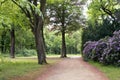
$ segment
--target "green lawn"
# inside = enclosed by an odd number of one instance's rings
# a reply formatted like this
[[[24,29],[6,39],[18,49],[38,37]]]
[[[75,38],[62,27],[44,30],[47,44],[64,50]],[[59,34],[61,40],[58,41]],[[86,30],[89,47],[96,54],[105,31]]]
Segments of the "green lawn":
[[[0,56],[0,80],[26,80],[26,79],[27,78],[27,79],[28,80],[34,80],[36,76],[40,74],[40,72],[42,72],[46,68],[52,65],[60,60],[60,55],[55,55],[51,54],[47,55],[48,59],[47,57],[47,62],[51,64],[45,65],[38,65],[37,62],[37,58],[36,56],[28,57],[18,57],[14,59],[11,59],[7,57]],[[68,57],[74,57],[81,56],[80,54],[72,55],[74,54],[68,54]],[[27,75],[28,76],[30,76],[29,79],[28,78],[28,77],[24,78],[26,77],[23,77]],[[54,57],[56,59],[50,59]],[[15,79],[18,78],[20,79]],[[33,73],[34,71],[34,75]]]
[[[105,66],[101,64],[95,62],[91,62],[89,63],[95,66],[103,72],[105,73],[105,74],[109,79],[110,80],[120,80],[120,67],[110,66]]]
[[[31,79],[26,79],[28,80],[32,80],[36,77],[37,73],[40,74],[40,71],[44,70],[46,66],[46,69],[48,65],[49,66],[57,62],[57,60],[53,60],[51,59],[46,61],[51,64],[45,65],[38,65],[37,63],[37,59],[35,58],[23,58],[9,59],[8,58],[6,59],[1,62],[0,63],[0,80],[18,80],[18,79],[15,78],[20,77],[28,74],[28,77],[29,75]],[[24,78],[20,79],[19,80],[27,80]],[[35,75],[32,73],[35,72]]]

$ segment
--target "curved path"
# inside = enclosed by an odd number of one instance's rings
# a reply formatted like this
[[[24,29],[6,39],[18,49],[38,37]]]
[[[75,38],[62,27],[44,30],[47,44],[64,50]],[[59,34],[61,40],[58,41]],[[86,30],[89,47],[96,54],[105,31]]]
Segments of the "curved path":
[[[67,59],[63,59],[58,63],[51,67],[46,70],[48,71],[46,71],[38,78],[35,80],[108,80],[107,77],[105,77],[103,73],[98,70],[98,69],[83,61],[82,58],[65,58]]]

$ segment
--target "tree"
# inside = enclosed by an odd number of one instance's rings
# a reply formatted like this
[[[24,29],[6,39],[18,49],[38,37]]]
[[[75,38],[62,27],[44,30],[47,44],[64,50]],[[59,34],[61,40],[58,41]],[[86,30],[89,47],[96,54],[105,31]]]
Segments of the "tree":
[[[1,19],[0,23],[1,25],[4,29],[3,33],[5,34],[2,36],[3,39],[5,39],[3,36],[7,36],[6,35],[9,29],[10,31],[11,39],[11,43],[10,48],[11,46],[10,51],[10,57],[13,58],[15,57],[15,35],[13,26],[11,24],[13,24],[12,16],[13,17],[14,17],[12,11],[16,9],[17,8],[13,8],[11,11],[8,9],[12,9],[8,6],[13,4],[10,3],[12,2],[6,1],[8,0],[4,0],[2,1],[0,7],[1,5],[0,11],[1,9],[0,17],[1,15]],[[4,40],[1,41],[2,45],[0,46],[5,45],[4,42]],[[3,49],[5,53],[5,50],[3,48],[5,47],[2,47],[2,51],[3,53]],[[9,2],[9,5],[6,5],[6,2],[8,4]],[[6,12],[4,9],[6,9],[7,8]],[[12,30],[11,27],[12,26]],[[9,15],[8,16],[8,14],[9,14]],[[11,18],[10,19],[10,17],[11,17]]]
[[[94,23],[96,20],[100,22],[101,21],[105,19],[109,19],[108,20],[113,22],[113,24],[116,23],[114,24],[118,23],[119,21],[119,16],[120,4],[116,1],[118,0],[93,0],[90,4],[88,8],[90,9],[88,11],[89,19],[91,19]],[[117,25],[113,26],[115,27]]]
[[[45,50],[43,49],[45,49],[44,46],[43,30],[44,22],[43,15],[44,17],[44,12],[45,8],[46,0],[19,0],[15,1],[17,0],[12,0],[12,2],[14,2],[23,12],[29,20],[30,24],[30,28],[31,28],[33,34],[34,34],[36,46],[38,59],[38,64],[42,64],[47,63],[46,60]]]
[[[9,44],[9,41],[7,41],[8,46],[10,44],[10,48],[11,49],[7,49],[10,50],[10,56],[11,58],[15,58],[15,36],[16,28],[20,27],[24,27],[23,26],[24,23],[28,24],[27,20],[25,20],[26,18],[17,6],[10,1],[8,0],[2,0],[2,2],[0,2],[1,3],[0,7],[1,5],[0,10],[1,10],[0,15],[1,20],[0,21],[1,27],[2,25],[1,29],[4,28],[3,32],[5,32],[7,33],[3,35],[5,35],[8,34],[9,31],[9,34],[9,35],[11,39]],[[2,40],[2,43],[4,40],[6,39]],[[23,18],[24,16],[24,20]]]
[[[62,45],[61,56],[62,58],[67,57],[66,52],[66,46],[65,33],[68,32],[73,31],[74,29],[74,31],[78,29],[79,27],[80,29],[80,17],[79,17],[81,13],[80,12],[80,7],[78,5],[74,4],[74,1],[70,0],[57,0],[59,1],[52,0],[52,3],[51,0],[48,0],[49,3],[48,4],[47,14],[48,13],[47,15],[49,19],[50,23],[50,24],[52,27],[52,29],[60,31],[62,36]]]

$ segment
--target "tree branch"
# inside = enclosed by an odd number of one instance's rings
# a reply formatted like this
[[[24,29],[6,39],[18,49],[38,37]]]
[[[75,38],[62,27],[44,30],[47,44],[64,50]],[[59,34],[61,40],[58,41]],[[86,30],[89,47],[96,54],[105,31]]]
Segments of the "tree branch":
[[[105,7],[107,7],[108,6],[103,6],[101,3],[101,9],[107,14],[111,16],[114,20],[115,22],[115,17],[112,12],[113,11],[111,11]],[[102,0],[99,1],[102,3],[103,3]]]
[[[109,15],[115,20],[115,16],[113,15],[112,11],[111,11],[107,9],[102,6],[101,5],[102,10]]]
[[[11,1],[16,4],[25,14],[27,17],[27,13],[24,8],[20,5],[14,0]]]
[[[32,25],[33,25],[33,23],[32,16],[31,16],[29,11],[25,8],[24,8],[20,5],[14,0],[11,1],[18,6],[25,14],[29,19],[29,20],[31,24]],[[31,25],[32,30],[33,28]]]
[[[45,8],[46,0],[40,0],[40,5],[41,3],[40,9],[43,14],[44,14],[45,10],[44,12]]]

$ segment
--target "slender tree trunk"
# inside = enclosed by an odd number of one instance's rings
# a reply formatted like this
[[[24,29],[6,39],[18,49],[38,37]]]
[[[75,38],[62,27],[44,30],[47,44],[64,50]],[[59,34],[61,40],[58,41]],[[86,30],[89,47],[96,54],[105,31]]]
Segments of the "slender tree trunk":
[[[6,52],[5,41],[6,31],[3,31],[1,37],[1,52],[4,53]]]
[[[10,56],[11,58],[15,58],[15,34],[14,27],[10,32],[11,37],[11,41],[10,52]]]
[[[1,38],[1,52],[4,53],[4,41],[3,36],[1,36],[2,40]]]
[[[63,58],[67,57],[66,54],[66,47],[65,34],[65,30],[63,28],[62,33],[62,47],[61,58]]]
[[[62,7],[63,5],[62,9],[62,19],[61,17],[62,21],[61,19],[62,27],[62,32],[61,30],[62,34],[62,47],[61,58],[63,58],[67,57],[66,54],[67,54],[66,51],[66,47],[65,34],[66,29],[65,24],[65,9],[64,8],[65,4],[63,3]]]

